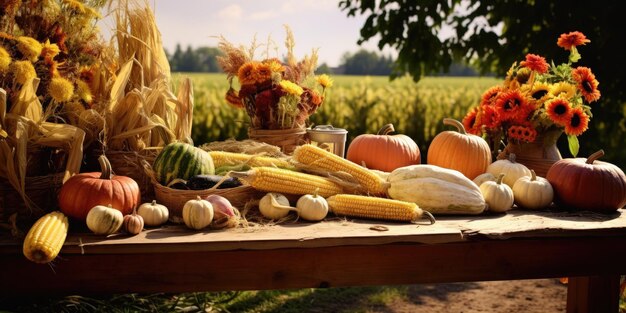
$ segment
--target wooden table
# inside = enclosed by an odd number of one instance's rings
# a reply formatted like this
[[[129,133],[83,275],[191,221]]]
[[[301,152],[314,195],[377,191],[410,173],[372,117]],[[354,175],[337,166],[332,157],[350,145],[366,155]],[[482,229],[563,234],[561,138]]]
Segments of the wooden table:
[[[626,211],[622,210],[610,216],[587,213],[513,211],[506,214],[456,217],[439,217],[437,223],[402,224],[339,219],[316,223],[297,223],[229,230],[210,230],[195,232],[178,225],[171,225],[145,231],[134,237],[119,235],[106,238],[88,234],[71,234],[57,260],[50,266],[34,264],[26,260],[21,253],[21,243],[9,238],[0,238],[0,293],[4,296],[43,294],[68,294],[250,290],[371,285],[385,285],[569,277],[567,312],[618,312],[620,274],[626,274]]]

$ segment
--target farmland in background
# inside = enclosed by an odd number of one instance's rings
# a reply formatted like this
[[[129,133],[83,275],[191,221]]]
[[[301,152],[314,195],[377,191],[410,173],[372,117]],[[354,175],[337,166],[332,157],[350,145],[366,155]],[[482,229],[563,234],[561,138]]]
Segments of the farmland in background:
[[[348,130],[348,143],[357,135],[365,133],[376,133],[384,124],[393,123],[397,132],[410,136],[417,142],[421,150],[425,151],[432,138],[439,132],[447,128],[442,125],[442,118],[447,117],[461,119],[472,106],[477,105],[483,92],[488,88],[502,81],[494,78],[475,78],[428,77],[415,84],[408,76],[391,81],[386,76],[332,76],[335,84],[326,91],[326,99],[322,106],[309,120],[314,125],[324,125],[328,124]],[[178,73],[173,75],[174,87],[182,77],[190,77],[193,83],[195,104],[194,109],[193,139],[196,145],[208,142],[233,138],[242,140],[247,138],[248,117],[243,110],[236,109],[226,103],[224,97],[229,85],[224,74],[196,74]]]

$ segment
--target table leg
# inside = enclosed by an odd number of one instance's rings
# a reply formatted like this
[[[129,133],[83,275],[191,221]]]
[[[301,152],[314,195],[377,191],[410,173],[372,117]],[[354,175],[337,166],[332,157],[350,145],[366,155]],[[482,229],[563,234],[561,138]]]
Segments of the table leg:
[[[575,277],[570,277],[568,281],[567,306],[567,313],[596,313],[613,312],[618,313],[619,309],[619,299],[620,275],[607,275],[605,276]]]

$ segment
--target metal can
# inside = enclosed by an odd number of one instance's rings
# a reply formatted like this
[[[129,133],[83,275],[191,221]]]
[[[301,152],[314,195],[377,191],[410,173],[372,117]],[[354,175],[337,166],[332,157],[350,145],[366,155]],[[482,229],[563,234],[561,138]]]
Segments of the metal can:
[[[336,128],[331,125],[319,125],[312,128],[308,128],[307,132],[310,142],[315,145],[333,153],[341,157],[344,157],[345,151],[345,145],[347,137],[347,130],[340,128]]]

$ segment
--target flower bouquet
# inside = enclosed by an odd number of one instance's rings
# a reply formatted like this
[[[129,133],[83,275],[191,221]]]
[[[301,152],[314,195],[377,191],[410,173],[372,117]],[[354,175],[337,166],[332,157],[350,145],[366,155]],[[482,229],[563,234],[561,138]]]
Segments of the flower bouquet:
[[[284,152],[288,153],[303,140],[308,117],[314,113],[323,103],[326,89],[332,86],[332,81],[328,75],[315,76],[314,71],[317,61],[317,50],[313,50],[311,56],[306,56],[298,62],[293,53],[294,43],[293,35],[290,29],[286,27],[287,37],[285,44],[287,50],[286,63],[275,57],[270,57],[266,51],[264,59],[254,60],[255,49],[259,47],[254,42],[250,48],[234,46],[222,36],[218,47],[225,55],[218,57],[218,63],[227,75],[230,87],[226,94],[226,101],[238,109],[245,109],[250,119],[249,134],[251,138],[280,146]],[[236,77],[238,84],[234,83]]]
[[[493,145],[492,150],[496,154],[502,141],[507,144],[506,153],[514,145],[530,143],[544,147],[554,147],[558,138],[563,132],[567,135],[570,151],[575,157],[580,147],[577,137],[587,130],[589,122],[592,116],[589,104],[598,100],[601,96],[595,76],[589,68],[580,66],[572,66],[581,59],[576,46],[584,45],[591,41],[578,31],[560,35],[556,44],[569,52],[568,61],[557,66],[553,62],[549,66],[544,57],[527,53],[525,60],[512,65],[507,74],[503,84],[492,87],[483,94],[480,104],[469,111],[463,120],[464,125],[469,132],[483,136]]]

